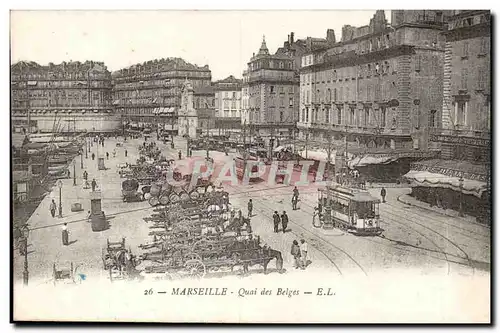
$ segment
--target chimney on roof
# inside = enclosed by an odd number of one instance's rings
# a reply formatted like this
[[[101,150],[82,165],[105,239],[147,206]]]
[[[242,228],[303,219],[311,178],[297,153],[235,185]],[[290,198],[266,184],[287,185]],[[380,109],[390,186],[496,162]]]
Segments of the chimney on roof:
[[[291,32],[289,36],[289,43],[292,44],[294,43],[294,32]]]

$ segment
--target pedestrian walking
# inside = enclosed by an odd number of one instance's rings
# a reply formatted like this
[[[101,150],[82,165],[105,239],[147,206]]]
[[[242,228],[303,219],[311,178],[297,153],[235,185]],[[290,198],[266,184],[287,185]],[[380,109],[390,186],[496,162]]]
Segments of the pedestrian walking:
[[[128,155],[128,152],[125,148],[125,157],[129,156]]]
[[[93,161],[94,159],[95,161],[95,153],[92,153],[91,157]]]
[[[301,265],[300,248],[297,240],[294,240],[292,244],[291,251],[291,255],[293,256],[294,260],[294,265],[295,269],[297,269],[302,266]]]
[[[62,242],[64,246],[70,245],[69,244],[69,232],[67,227],[67,223],[64,223],[63,227],[62,228]]]
[[[117,157],[116,156],[116,149],[113,149],[112,155],[113,153],[113,158]]]
[[[277,211],[275,211],[273,215],[274,228],[274,232],[277,233],[279,232],[278,228],[281,221],[280,217]]]
[[[288,223],[289,219],[288,221],[288,216],[286,212],[287,211],[283,211],[283,214],[281,216],[281,220],[283,233],[285,233],[287,228]]]
[[[178,157],[180,161],[182,157],[182,153],[179,149],[178,153]]]
[[[56,208],[56,204],[54,199],[52,199],[52,201],[50,205],[50,212],[53,218],[55,217]]]
[[[109,160],[109,154],[110,153],[106,152],[106,159]]]
[[[248,216],[249,218],[252,217],[253,204],[252,199],[249,199],[248,204]]]
[[[380,193],[380,194],[382,198],[382,202],[384,203],[387,201],[385,200],[386,194],[386,190],[383,186]]]
[[[300,249],[301,265],[301,269],[305,269],[307,265],[307,261],[308,245],[304,239],[301,239]]]
[[[92,191],[94,192],[97,186],[97,183],[95,179],[93,179],[91,183]]]
[[[83,178],[86,182],[88,179],[88,175],[87,171],[84,171],[83,174]]]

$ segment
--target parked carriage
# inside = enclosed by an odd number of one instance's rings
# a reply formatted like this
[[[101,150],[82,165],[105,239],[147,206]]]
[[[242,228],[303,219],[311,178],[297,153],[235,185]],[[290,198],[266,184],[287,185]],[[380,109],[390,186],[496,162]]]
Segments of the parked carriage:
[[[321,208],[321,218],[324,228],[332,227],[344,230],[355,235],[366,236],[374,236],[379,235],[384,231],[380,226],[380,221],[379,208],[380,200],[370,195],[369,191],[344,187],[339,185],[334,185],[318,190],[318,202]],[[330,219],[326,217],[327,212],[326,207],[330,207]]]

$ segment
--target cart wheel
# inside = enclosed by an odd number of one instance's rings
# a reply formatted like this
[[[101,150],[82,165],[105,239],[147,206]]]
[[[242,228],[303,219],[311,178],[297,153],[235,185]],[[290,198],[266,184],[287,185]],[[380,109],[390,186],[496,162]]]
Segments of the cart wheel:
[[[192,249],[193,252],[198,252],[198,250],[202,250],[211,251],[213,247],[213,243],[209,241],[206,239],[201,239],[193,244]]]
[[[200,260],[188,260],[185,264],[184,266],[186,269],[190,277],[197,278],[202,278],[205,276],[206,272],[206,268],[202,261]]]
[[[177,226],[172,230],[172,234],[177,238],[189,238],[190,236],[190,232],[188,228],[183,226]]]
[[[201,261],[201,256],[198,254],[194,252],[188,254],[184,257],[189,261],[190,260],[197,260]]]

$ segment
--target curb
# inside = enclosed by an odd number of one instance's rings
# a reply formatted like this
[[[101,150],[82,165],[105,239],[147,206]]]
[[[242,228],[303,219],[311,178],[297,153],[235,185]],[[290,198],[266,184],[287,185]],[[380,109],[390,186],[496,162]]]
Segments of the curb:
[[[480,226],[487,227],[487,225],[482,224],[472,220],[453,215],[451,215],[445,212],[438,212],[429,208],[419,205],[405,201],[401,198],[403,196],[408,194],[403,194],[397,197],[397,201],[409,206],[417,207],[424,210],[433,212],[442,215],[462,220],[463,221],[468,223],[472,223]],[[470,217],[471,219],[474,217]]]

